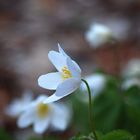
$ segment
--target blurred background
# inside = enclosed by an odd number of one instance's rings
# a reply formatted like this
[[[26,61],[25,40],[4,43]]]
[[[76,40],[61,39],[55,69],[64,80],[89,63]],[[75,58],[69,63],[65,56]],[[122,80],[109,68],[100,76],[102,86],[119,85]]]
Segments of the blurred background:
[[[16,97],[20,97],[24,91],[28,89],[32,91],[35,97],[42,93],[46,94],[51,93],[47,90],[38,87],[37,80],[39,76],[55,69],[48,59],[48,52],[51,50],[57,50],[57,43],[60,43],[63,48],[80,66],[82,70],[82,75],[86,76],[95,72],[98,71],[102,72],[107,75],[113,76],[118,79],[122,79],[126,76],[132,76],[133,72],[139,74],[131,82],[125,83],[124,88],[128,87],[131,85],[136,85],[140,88],[140,81],[138,78],[140,75],[140,0],[70,0],[72,1],[64,0],[9,0],[0,0],[0,122],[1,134],[7,133],[6,139],[10,134],[16,140],[20,139],[20,134],[27,135],[26,130],[19,130],[16,125],[16,120],[9,117],[4,113],[5,107]],[[93,24],[100,24],[106,27],[110,30],[111,34],[115,40],[111,41],[105,41],[98,45],[88,39],[87,35]],[[69,129],[63,133],[61,132],[60,134],[56,132],[50,135],[57,135],[64,140],[76,133],[72,131],[73,125],[71,125]],[[138,127],[136,131],[140,131],[140,127]],[[29,129],[28,133],[32,133]],[[122,127],[114,127],[117,128],[124,128]],[[140,98],[139,98],[138,105],[140,101]],[[108,130],[114,129],[112,128]],[[133,131],[135,135],[135,131]]]

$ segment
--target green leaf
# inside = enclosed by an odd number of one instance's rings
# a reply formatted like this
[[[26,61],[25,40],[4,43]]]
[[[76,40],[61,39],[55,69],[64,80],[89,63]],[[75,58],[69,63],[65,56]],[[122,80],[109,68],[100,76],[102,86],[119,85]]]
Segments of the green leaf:
[[[93,100],[93,107],[95,124],[95,128],[100,131],[104,132],[108,132],[119,127],[121,119],[121,115],[122,109],[123,101],[120,95],[120,92],[118,88],[118,84],[116,83],[116,79],[112,79],[112,78],[108,81],[107,86],[100,96],[99,96]]]
[[[125,117],[124,128],[134,133],[135,135],[136,133],[137,140],[139,140],[140,138],[140,132],[139,134],[140,126],[140,88],[135,86],[132,87],[125,91],[124,96],[125,112]]]
[[[140,89],[137,87],[133,87],[128,90],[127,91],[125,94],[125,102],[127,114],[130,120],[131,120],[139,124],[140,126]]]
[[[79,134],[70,139],[71,140],[94,140],[94,135],[92,133],[88,135],[87,136],[82,134]]]
[[[97,134],[98,140],[135,140],[135,136],[132,135],[128,132],[124,130],[115,130],[113,131],[108,133],[104,135],[101,133],[97,132]],[[95,140],[93,133],[91,133],[88,135],[79,134],[70,139],[71,140]]]
[[[81,96],[81,92],[78,91],[74,94],[72,94],[71,99],[69,98],[71,100],[73,108],[73,121],[72,119],[73,130],[74,128],[76,132],[87,133],[91,132],[90,131],[89,124],[88,107],[88,104],[84,103],[77,98],[77,96]]]
[[[135,140],[135,136],[132,136],[129,132],[122,130],[116,130],[114,131],[113,131],[101,137],[99,140]]]

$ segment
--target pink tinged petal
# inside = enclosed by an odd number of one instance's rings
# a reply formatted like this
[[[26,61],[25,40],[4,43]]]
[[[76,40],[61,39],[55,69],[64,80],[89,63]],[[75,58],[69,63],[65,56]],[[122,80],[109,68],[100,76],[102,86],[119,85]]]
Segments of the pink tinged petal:
[[[68,108],[65,106],[61,104],[57,104],[54,106],[53,115],[51,121],[52,126],[56,129],[63,130],[65,130],[67,127],[70,121],[71,115],[69,108]]]
[[[38,82],[39,86],[45,88],[45,89],[56,90],[57,87],[63,80],[61,75],[60,72],[56,72],[52,73],[49,73],[45,75],[40,76],[38,80]]]
[[[58,47],[59,51],[63,56],[68,57],[69,57],[64,51],[61,47],[59,43],[58,42]]]
[[[81,72],[80,72],[78,67],[77,66],[72,60],[72,59],[68,57],[67,60],[67,64],[68,68],[71,72],[73,77],[80,78],[81,78]]]
[[[34,109],[31,109],[27,111],[20,116],[17,122],[18,127],[23,128],[27,127],[32,124],[34,120],[34,114],[35,116],[34,111]]]
[[[36,133],[41,134],[47,130],[49,126],[50,122],[50,117],[49,116],[45,116],[47,117],[43,119],[36,118],[36,120],[35,120],[33,128]]]
[[[66,57],[62,55],[62,54],[55,51],[50,51],[48,55],[49,58],[52,63],[56,68],[57,70],[61,72],[63,67],[66,66]]]
[[[81,81],[81,79],[71,78],[70,78],[66,80],[58,86],[55,93],[54,94],[59,97],[63,97],[68,95],[75,91],[80,85]]]

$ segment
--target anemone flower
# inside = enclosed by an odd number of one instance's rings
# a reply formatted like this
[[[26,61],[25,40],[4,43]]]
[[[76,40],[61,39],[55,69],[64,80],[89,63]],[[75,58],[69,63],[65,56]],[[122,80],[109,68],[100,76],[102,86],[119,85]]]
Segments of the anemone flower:
[[[39,77],[38,82],[39,86],[43,87],[43,88],[52,90],[56,90],[54,94],[47,98],[44,102],[44,103],[48,103],[56,101],[72,93],[73,92],[80,86],[81,82],[81,70],[77,63],[70,58],[64,51],[60,46],[58,43],[59,52],[54,51],[50,51],[48,55],[49,58],[52,63],[58,71],[59,72],[54,72],[43,75]]]
[[[140,77],[140,59],[132,59],[132,61],[131,59],[123,69],[122,72],[122,76],[125,78],[129,78],[133,77],[131,78],[136,77],[136,78]]]
[[[58,103],[44,104],[43,101],[48,97],[46,96],[41,95],[34,101],[30,104],[28,106],[25,111],[21,114],[17,122],[18,126],[21,128],[25,128],[33,124],[33,128],[36,133],[41,134],[47,129],[51,126],[54,130],[61,130],[61,131],[66,129],[68,125],[70,118],[70,112],[66,106],[67,105],[65,105]]]
[[[140,87],[140,79],[135,77],[131,78],[128,78],[125,80],[124,81],[122,84],[122,88],[126,90],[134,86],[136,86]]]
[[[104,25],[100,24],[92,24],[90,28],[86,33],[85,37],[86,39],[89,43],[89,44],[95,48],[97,48],[105,43],[109,42],[112,37],[113,37],[113,33],[112,33],[111,29]]]
[[[17,117],[27,108],[29,103],[31,103],[31,102],[33,99],[32,92],[28,91],[27,91],[24,93],[23,94],[21,98],[17,98],[12,101],[11,104],[10,104],[6,107],[5,112],[6,114],[12,117]]]

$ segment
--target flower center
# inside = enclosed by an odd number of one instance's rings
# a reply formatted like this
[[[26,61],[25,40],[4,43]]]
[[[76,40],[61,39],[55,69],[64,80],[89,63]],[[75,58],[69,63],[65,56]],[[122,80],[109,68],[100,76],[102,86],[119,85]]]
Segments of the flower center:
[[[37,113],[40,118],[42,118],[46,117],[47,113],[48,115],[49,110],[49,106],[48,105],[43,103],[39,103],[37,106]]]
[[[72,77],[72,75],[69,69],[65,66],[62,68],[62,77],[64,80]]]

